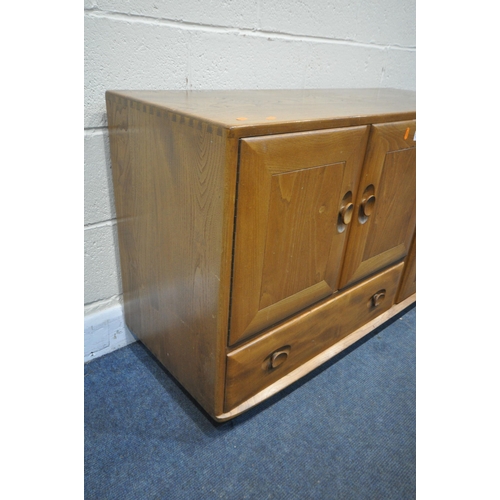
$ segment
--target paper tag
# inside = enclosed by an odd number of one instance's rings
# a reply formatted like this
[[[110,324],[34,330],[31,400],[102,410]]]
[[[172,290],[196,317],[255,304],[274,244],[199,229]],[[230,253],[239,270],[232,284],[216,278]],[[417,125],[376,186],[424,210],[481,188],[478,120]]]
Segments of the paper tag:
[[[413,141],[416,142],[416,129],[415,131]]]

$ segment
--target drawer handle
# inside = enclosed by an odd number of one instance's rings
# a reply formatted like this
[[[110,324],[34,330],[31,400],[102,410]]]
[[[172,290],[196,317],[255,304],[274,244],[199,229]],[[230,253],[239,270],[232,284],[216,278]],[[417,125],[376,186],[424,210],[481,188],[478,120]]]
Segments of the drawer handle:
[[[372,303],[373,307],[377,307],[378,306],[382,303],[385,298],[386,292],[385,290],[380,290],[380,291],[374,294],[372,298]]]
[[[267,357],[262,366],[262,368],[264,371],[277,369],[280,366],[284,364],[288,357],[290,350],[290,346],[284,346],[272,353]]]
[[[274,369],[278,367],[284,363],[287,360],[288,356],[288,352],[286,351],[278,351],[274,353],[273,353],[271,357],[271,368]]]

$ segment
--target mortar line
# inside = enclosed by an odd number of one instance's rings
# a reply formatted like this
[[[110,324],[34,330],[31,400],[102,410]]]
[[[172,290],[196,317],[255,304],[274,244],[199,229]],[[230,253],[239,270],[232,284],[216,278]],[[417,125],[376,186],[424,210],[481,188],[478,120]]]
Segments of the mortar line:
[[[230,27],[217,25],[207,25],[199,23],[179,21],[137,14],[126,14],[112,11],[90,10],[86,10],[84,15],[94,18],[105,18],[130,22],[132,21],[161,26],[167,26],[178,29],[185,30],[193,30],[218,33],[223,34],[238,34],[244,36],[259,38],[268,38],[279,39],[287,41],[296,41],[347,45],[366,48],[373,48],[383,50],[392,50],[415,51],[417,47],[359,42],[350,40],[331,38],[322,36],[300,35],[289,33],[268,31],[264,31],[259,29]]]
[[[96,222],[85,224],[84,225],[84,230],[91,229],[93,229],[105,227],[111,227],[117,224],[117,220],[118,219],[115,218],[104,221]]]

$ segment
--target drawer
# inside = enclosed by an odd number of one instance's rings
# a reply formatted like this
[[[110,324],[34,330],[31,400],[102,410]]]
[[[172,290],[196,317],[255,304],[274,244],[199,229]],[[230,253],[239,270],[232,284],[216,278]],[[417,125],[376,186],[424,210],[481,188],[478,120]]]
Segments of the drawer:
[[[376,317],[391,308],[395,301],[395,297],[403,268],[403,262],[357,285],[318,305],[311,307],[291,320],[265,333],[241,347],[234,350],[227,355],[227,362],[225,400],[225,412],[229,411],[264,389]]]

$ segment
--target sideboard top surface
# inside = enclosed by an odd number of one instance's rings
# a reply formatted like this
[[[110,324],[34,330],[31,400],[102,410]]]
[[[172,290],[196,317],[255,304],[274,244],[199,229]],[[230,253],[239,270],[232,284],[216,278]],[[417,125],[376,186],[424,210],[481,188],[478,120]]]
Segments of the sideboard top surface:
[[[314,129],[333,125],[344,126],[393,120],[413,119],[416,114],[416,92],[396,89],[307,89],[299,90],[283,89],[281,90],[193,90],[189,91],[161,90],[118,90],[108,91],[106,95],[124,98],[214,124],[230,130],[239,135],[254,131],[261,132],[267,129],[280,128],[279,124],[295,124],[297,130],[312,124]]]

